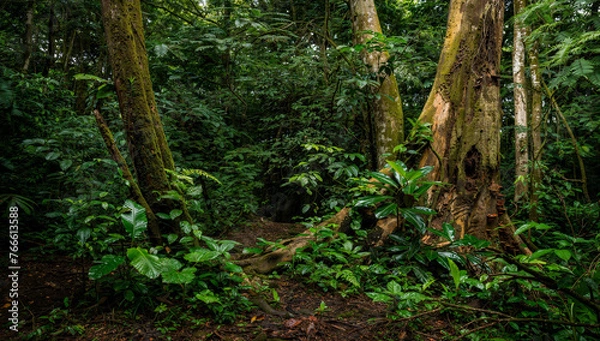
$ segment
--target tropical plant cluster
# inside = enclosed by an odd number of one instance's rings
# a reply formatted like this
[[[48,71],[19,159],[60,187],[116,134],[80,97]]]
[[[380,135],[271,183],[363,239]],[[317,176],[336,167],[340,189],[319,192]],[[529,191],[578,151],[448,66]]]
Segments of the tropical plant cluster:
[[[99,0],[28,1],[0,3],[0,160],[0,206],[6,213],[11,205],[20,208],[22,235],[36,243],[30,251],[43,255],[66,256],[91,264],[86,274],[93,284],[81,299],[95,301],[109,292],[116,306],[130,316],[150,312],[165,335],[185,322],[200,327],[207,319],[229,324],[254,305],[247,292],[272,293],[266,286],[256,285],[235,258],[282,246],[275,242],[243,250],[236,241],[221,239],[224,234],[261,216],[278,222],[301,222],[317,238],[285,264],[281,273],[317,289],[336,292],[345,297],[361,294],[389,305],[387,318],[417,331],[439,315],[452,322],[447,339],[486,340],[600,340],[600,164],[596,162],[600,148],[600,2],[591,0],[532,1],[519,16],[513,16],[511,0],[506,2],[506,32],[502,63],[502,179],[506,211],[532,253],[506,252],[498,242],[460,234],[449,222],[436,229],[429,224],[436,211],[423,204],[431,188],[450,185],[426,179],[434,167],[418,164],[418,156],[431,142],[431,127],[417,120],[432,86],[445,31],[448,1],[376,1],[384,34],[376,34],[368,44],[354,44],[348,1],[142,0],[147,53],[157,106],[177,168],[167,172],[173,190],[161,195],[161,199],[182,202],[189,212],[176,209],[155,214],[162,224],[174,222],[189,213],[192,221],[181,220],[178,233],[166,233],[161,246],[148,242],[148,212],[130,198],[131,184],[106,148],[92,112],[100,110],[122,155],[131,162],[121,113],[111,74]],[[540,179],[515,175],[515,129],[511,71],[512,27],[516,17],[531,28],[526,46],[538,51],[542,81],[541,151],[530,164],[541,173]],[[378,77],[365,66],[360,54],[384,47],[391,55],[384,71],[397,77],[406,121],[405,142],[395,148],[385,169],[377,169],[372,108]],[[44,316],[28,337],[41,339],[49,332],[80,334],[83,330],[68,319],[72,301]],[[393,217],[398,225],[383,244],[369,232],[375,220]],[[349,206],[353,222],[343,231],[334,225],[316,228],[321,220]],[[511,200],[518,182],[529,183],[532,201]]]

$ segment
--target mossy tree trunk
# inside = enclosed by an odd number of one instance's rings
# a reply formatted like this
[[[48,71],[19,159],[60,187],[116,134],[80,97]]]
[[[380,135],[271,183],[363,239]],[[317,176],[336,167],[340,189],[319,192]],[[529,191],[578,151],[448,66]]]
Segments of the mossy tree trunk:
[[[447,184],[430,191],[428,198],[432,207],[439,212],[432,222],[433,227],[438,227],[444,222],[452,222],[462,238],[467,233],[492,241],[504,209],[499,183],[501,110],[499,75],[503,28],[504,0],[452,0],[450,4],[447,31],[432,90],[420,117],[421,122],[432,123],[433,141],[422,157],[420,164],[436,166],[430,176]]]
[[[384,71],[383,67],[387,65],[390,56],[388,52],[384,50],[365,51],[362,56],[365,63],[378,78],[379,87],[373,90],[377,98],[373,105],[373,121],[377,159],[377,168],[384,168],[387,154],[392,154],[394,147],[403,142],[403,115],[402,106],[396,79],[393,70]],[[382,33],[381,27],[373,0],[350,0],[350,7],[356,44],[365,44],[374,37],[372,33]],[[393,156],[387,157],[393,159]]]
[[[113,73],[113,79],[126,132],[129,152],[135,172],[137,182],[142,193],[153,213],[163,212],[168,213],[173,209],[181,209],[186,213],[183,203],[159,199],[160,195],[170,190],[170,183],[165,169],[174,171],[174,162],[166,138],[158,112],[151,82],[143,30],[141,5],[139,0],[102,0],[102,14],[109,55]],[[161,233],[177,232],[178,226],[160,226]],[[152,239],[160,239],[160,236],[152,235]],[[189,219],[189,215],[184,214],[184,219]]]

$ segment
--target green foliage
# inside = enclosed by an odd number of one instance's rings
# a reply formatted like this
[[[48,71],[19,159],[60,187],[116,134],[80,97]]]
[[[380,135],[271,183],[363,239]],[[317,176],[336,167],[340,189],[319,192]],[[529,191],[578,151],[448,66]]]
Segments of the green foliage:
[[[399,161],[387,161],[388,167],[389,175],[382,172],[372,172],[368,173],[375,181],[362,180],[362,185],[358,188],[368,194],[358,199],[354,204],[355,207],[369,207],[377,205],[374,214],[377,219],[382,219],[388,216],[394,216],[401,217],[412,226],[421,234],[425,233],[426,229],[426,222],[421,215],[431,215],[436,212],[428,208],[420,206],[414,206],[422,195],[426,193],[436,182],[424,181],[425,176],[433,170],[433,167],[427,166],[417,170],[409,170],[403,162]]]
[[[316,284],[325,291],[332,290],[338,290],[344,296],[361,292],[362,288],[362,283],[365,277],[369,276],[369,265],[364,265],[370,253],[362,250],[362,246],[356,244],[346,235],[342,233],[335,233],[326,227],[317,231],[319,238],[306,249],[295,254],[294,259],[291,265],[293,275],[309,277],[305,280],[309,283]],[[333,235],[335,235],[335,239],[328,242]]]
[[[383,246],[372,247],[360,221],[353,221],[347,235],[327,228],[318,232],[319,239],[297,255],[289,270],[326,290],[339,290],[344,296],[365,293],[375,300],[390,303],[390,317],[411,324],[436,308],[453,324],[447,334],[464,339],[594,339],[598,335],[590,325],[597,325],[599,217],[600,167],[596,161],[600,147],[598,31],[597,0],[533,1],[522,17],[532,28],[528,49],[538,40],[546,104],[556,100],[578,141],[576,150],[553,107],[545,106],[542,134],[545,149],[536,165],[544,175],[537,188],[539,222],[521,222],[516,232],[539,247],[531,256],[514,258],[490,251],[488,243],[467,235],[460,240],[450,223],[438,229],[428,229],[428,218],[435,212],[416,203],[433,184],[424,180],[429,168],[413,169],[421,152],[431,141],[430,127],[416,121],[431,88],[444,35],[448,1],[384,1],[376,3],[383,32],[364,45],[354,45],[346,1],[236,1],[225,7],[223,1],[210,1],[199,7],[192,2],[158,0],[144,3],[146,42],[159,112],[178,168],[169,174],[174,191],[160,194],[165,198],[184,201],[195,223],[181,222],[182,235],[165,235],[165,246],[147,245],[145,211],[128,200],[129,185],[109,156],[89,111],[98,106],[107,120],[122,155],[131,160],[105,56],[99,1],[66,0],[57,2],[34,2],[33,38],[29,68],[25,71],[27,19],[22,3],[7,2],[0,13],[0,134],[0,205],[17,205],[24,214],[25,237],[42,244],[36,251],[95,260],[88,276],[120,301],[115,303],[133,316],[145,307],[158,315],[157,327],[166,332],[178,328],[179,318],[192,320],[194,313],[208,311],[220,321],[233,321],[235,313],[250,305],[240,294],[243,272],[230,258],[235,243],[208,238],[243,223],[276,193],[303,190],[303,213],[323,215],[354,202],[357,210],[372,210],[376,218],[399,217],[402,225]],[[407,132],[407,142],[394,150],[398,160],[383,172],[363,172],[372,162],[370,119],[372,94],[368,89],[377,82],[359,57],[362,50],[384,48],[392,53],[384,70],[397,76],[405,114],[414,127]],[[39,317],[40,325],[29,338],[43,338],[52,332],[77,335],[83,328],[70,322],[67,305]],[[514,168],[510,95],[504,88],[503,173],[509,199]],[[582,194],[577,151],[585,161],[591,203]],[[159,306],[152,298],[166,293],[182,307]],[[420,242],[426,232],[447,243],[436,249]],[[183,211],[155,212],[160,219],[176,221]],[[530,206],[525,202],[512,216],[523,221]],[[324,302],[316,312],[327,310]],[[510,74],[506,64],[502,75]]]
[[[363,168],[366,159],[362,154],[356,153],[346,153],[343,149],[339,147],[308,143],[301,146],[309,153],[307,157],[306,161],[302,161],[295,167],[298,171],[288,179],[288,184],[296,184],[303,188],[310,195],[317,194],[320,199],[303,207],[302,212],[305,213],[310,210],[315,213],[324,213],[344,207],[351,198],[352,193],[348,191],[351,180],[359,176],[360,169]]]
[[[239,243],[228,240],[216,240],[202,235],[201,231],[191,228],[183,232],[194,235],[204,243],[206,247],[196,246],[189,242],[190,238],[168,238],[170,247],[159,247],[147,248],[143,243],[144,237],[147,227],[147,216],[144,208],[138,204],[128,200],[123,207],[124,212],[119,215],[125,231],[131,239],[131,248],[117,247],[121,239],[111,235],[105,242],[115,246],[112,252],[104,254],[96,265],[92,266],[89,271],[89,278],[110,287],[115,293],[134,306],[150,300],[153,291],[166,289],[184,302],[201,311],[208,309],[218,321],[230,321],[239,312],[247,308],[251,305],[239,292],[243,278],[242,269],[231,261],[230,251]],[[170,255],[171,248],[180,250]],[[160,283],[170,286],[160,288]]]

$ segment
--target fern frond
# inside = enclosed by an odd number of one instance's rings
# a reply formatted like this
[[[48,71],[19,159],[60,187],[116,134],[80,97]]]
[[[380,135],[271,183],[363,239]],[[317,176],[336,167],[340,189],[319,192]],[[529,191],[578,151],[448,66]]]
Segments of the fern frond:
[[[576,60],[571,64],[569,68],[573,75],[577,76],[578,77],[583,77],[594,72],[594,65],[589,61],[585,59],[581,58]]]
[[[203,177],[218,183],[218,184],[222,184],[216,177],[205,171],[200,169],[182,169],[181,172],[182,175],[187,176],[194,175]]]
[[[345,269],[340,272],[337,277],[340,277],[345,281],[356,287],[360,287],[360,281],[352,271],[348,269]]]
[[[16,194],[0,194],[0,204],[4,204],[6,203],[8,207],[15,206],[19,207],[24,213],[28,215],[32,213],[36,204],[34,201],[26,197]]]

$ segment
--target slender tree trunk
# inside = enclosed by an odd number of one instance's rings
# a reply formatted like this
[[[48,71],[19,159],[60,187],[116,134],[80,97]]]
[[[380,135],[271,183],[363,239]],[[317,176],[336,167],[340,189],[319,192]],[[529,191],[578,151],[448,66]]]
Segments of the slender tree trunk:
[[[23,64],[22,71],[27,73],[31,61],[31,57],[33,49],[33,30],[34,24],[33,26],[34,6],[35,2],[31,0],[27,2],[27,7],[26,18],[25,27],[26,25],[25,33],[23,38],[24,52]]]
[[[130,191],[134,200],[146,209],[146,213],[148,221],[149,234],[152,241],[156,243],[160,243],[161,235],[158,225],[158,221],[152,210],[146,201],[129,168],[125,159],[120,152],[114,141],[115,141],[112,133],[103,117],[98,109],[94,109],[93,113],[100,131],[102,137],[112,158],[117,164],[123,174],[124,179],[130,183]]]
[[[366,51],[363,55],[363,60],[373,73],[378,74],[379,88],[374,90],[378,100],[373,104],[375,135],[375,142],[377,153],[377,168],[384,168],[387,155],[392,154],[394,147],[403,142],[403,118],[402,105],[395,76],[391,70],[389,74],[382,70],[389,60],[389,53],[385,51]],[[350,6],[356,44],[364,44],[374,37],[369,31],[378,33],[382,32],[377,13],[373,0],[350,0]],[[387,156],[388,159],[394,159],[394,156]]]
[[[501,117],[499,71],[502,44],[504,0],[452,0],[450,4],[447,32],[433,87],[420,117],[421,122],[432,123],[433,141],[421,160],[421,166],[430,165],[436,166],[430,176],[449,185],[429,192],[429,203],[439,212],[432,222],[433,227],[440,227],[443,222],[453,222],[461,237],[468,233],[487,240],[494,240],[500,216],[503,212],[499,167],[500,159],[500,137]]]
[[[51,4],[50,6],[48,24],[48,47],[45,66],[43,70],[43,76],[48,76],[50,69],[52,69],[54,62],[56,46],[56,41],[55,33],[56,35],[55,22],[55,17],[54,4]]]
[[[530,122],[531,142],[531,149],[532,155],[531,159],[530,180],[530,196],[529,194],[530,204],[529,219],[536,222],[539,220],[538,209],[538,196],[537,192],[540,186],[542,179],[541,165],[542,151],[542,95],[541,74],[539,66],[539,60],[538,56],[539,50],[539,44],[536,40],[529,49],[529,57],[531,88],[531,118]]]
[[[512,60],[513,64],[514,101],[515,133],[515,174],[516,178],[514,196],[515,204],[528,195],[528,181],[526,178],[529,172],[528,170],[529,156],[528,150],[529,146],[528,139],[528,126],[527,121],[528,112],[527,101],[528,97],[527,93],[526,70],[526,54],[524,40],[527,35],[527,28],[518,16],[522,12],[526,5],[526,0],[514,0],[514,11],[515,15],[514,28],[514,39]]]
[[[142,14],[139,0],[102,0],[102,13],[109,54],[113,71],[113,78],[124,123],[130,155],[132,159],[137,181],[143,196],[154,213],[161,212],[167,213],[176,208],[186,212],[185,207],[182,203],[165,200],[159,200],[160,195],[171,189],[165,169],[174,171],[174,162],[168,146],[156,105],[155,99],[150,78],[147,55],[143,33]],[[189,220],[189,215],[184,214],[184,219]],[[162,233],[174,231],[167,231],[162,227]],[[176,231],[178,226],[170,227]]]

